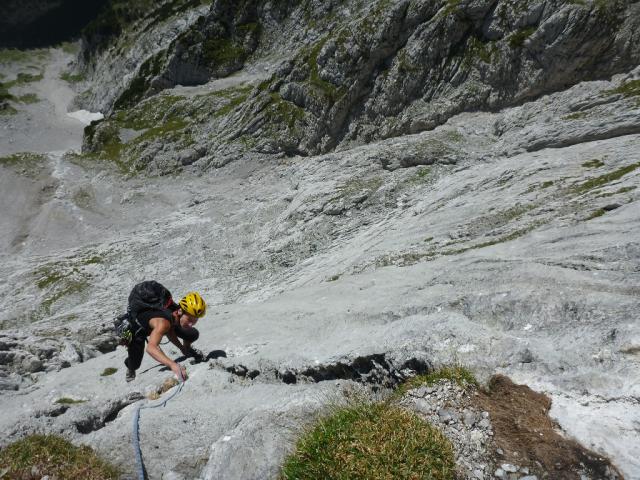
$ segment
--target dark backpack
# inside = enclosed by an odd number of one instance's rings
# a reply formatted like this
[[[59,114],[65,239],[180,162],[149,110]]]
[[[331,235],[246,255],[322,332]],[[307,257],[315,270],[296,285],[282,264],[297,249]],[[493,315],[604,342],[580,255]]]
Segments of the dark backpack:
[[[121,345],[128,346],[136,335],[141,332],[147,333],[137,320],[137,316],[142,312],[148,310],[167,310],[173,303],[171,294],[166,288],[156,281],[144,281],[134,286],[129,296],[128,303],[127,313],[118,316],[114,322],[115,333]]]
[[[127,311],[132,319],[135,319],[139,313],[148,310],[166,310],[174,303],[170,292],[158,282],[152,280],[142,282],[134,286],[129,296],[128,303],[128,307]]]

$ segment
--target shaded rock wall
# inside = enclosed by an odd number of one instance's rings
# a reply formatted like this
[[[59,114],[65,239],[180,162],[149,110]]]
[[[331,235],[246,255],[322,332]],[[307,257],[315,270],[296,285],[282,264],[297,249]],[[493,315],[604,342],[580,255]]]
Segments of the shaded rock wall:
[[[79,37],[82,28],[94,18],[107,2],[107,0],[56,0],[52,1],[38,0],[19,1],[15,0],[8,0],[3,3],[2,10],[3,14],[0,20],[0,47],[25,48],[43,47],[52,45]]]
[[[279,63],[273,75],[241,105],[241,113],[225,123],[225,138],[213,139],[213,150],[233,136],[249,135],[257,140],[256,151],[304,155],[325,153],[338,147],[432,129],[463,111],[496,110],[563,89],[584,80],[606,78],[634,67],[640,60],[640,3],[629,0],[598,2],[482,0],[466,1],[386,0],[364,6],[355,2],[266,2],[257,0],[239,3],[217,0],[151,55],[141,53],[136,73],[100,100],[103,108],[126,108],[151,95],[176,85],[196,85],[234,73],[246,65],[267,61]]]

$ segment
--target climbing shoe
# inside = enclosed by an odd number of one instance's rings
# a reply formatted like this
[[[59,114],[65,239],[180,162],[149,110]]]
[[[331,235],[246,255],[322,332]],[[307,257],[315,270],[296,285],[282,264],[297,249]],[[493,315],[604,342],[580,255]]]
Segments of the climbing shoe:
[[[126,376],[126,378],[125,376],[127,382],[130,382],[135,379],[136,375],[136,374],[135,370],[129,369],[127,369]]]
[[[205,357],[202,351],[190,347],[186,353],[186,357],[191,357],[196,361],[194,362],[199,363],[205,361]]]

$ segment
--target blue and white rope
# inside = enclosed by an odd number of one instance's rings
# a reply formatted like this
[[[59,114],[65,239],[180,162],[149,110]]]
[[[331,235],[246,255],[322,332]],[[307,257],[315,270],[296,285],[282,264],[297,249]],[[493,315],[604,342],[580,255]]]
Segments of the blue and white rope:
[[[153,405],[145,404],[139,404],[136,409],[133,416],[133,445],[135,453],[139,480],[146,480],[147,476],[142,457],[139,435],[139,426],[140,410],[149,408],[156,408],[161,406],[165,406],[167,402],[177,395],[181,390],[184,384],[184,379],[181,374],[180,382],[178,388],[169,396],[165,399]]]

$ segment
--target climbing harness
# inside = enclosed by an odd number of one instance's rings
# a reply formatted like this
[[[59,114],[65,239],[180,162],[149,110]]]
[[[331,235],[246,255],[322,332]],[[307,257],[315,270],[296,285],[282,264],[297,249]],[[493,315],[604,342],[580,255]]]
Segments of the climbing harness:
[[[167,402],[177,395],[181,390],[184,384],[185,380],[181,372],[180,377],[180,382],[178,388],[169,396],[165,399],[155,404],[151,405],[146,404],[146,405],[139,404],[136,409],[133,416],[133,445],[135,453],[139,480],[147,480],[146,470],[143,462],[139,436],[139,426],[140,410],[150,408],[156,408],[161,406],[165,406]]]

